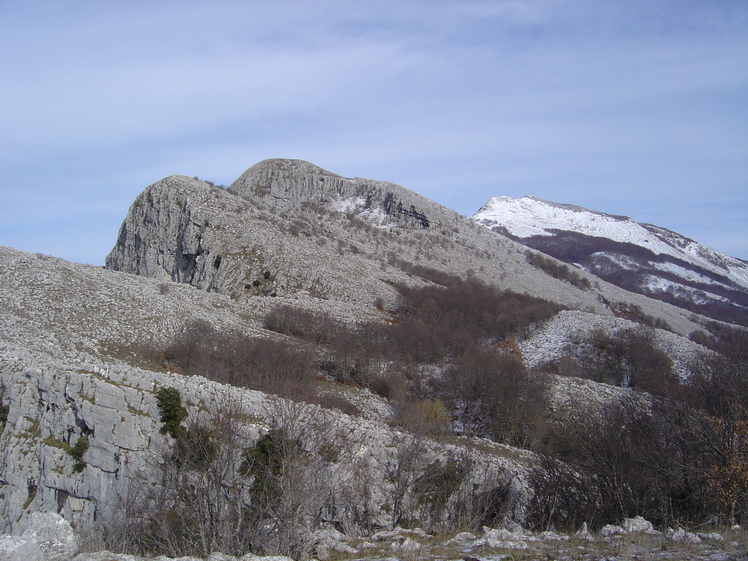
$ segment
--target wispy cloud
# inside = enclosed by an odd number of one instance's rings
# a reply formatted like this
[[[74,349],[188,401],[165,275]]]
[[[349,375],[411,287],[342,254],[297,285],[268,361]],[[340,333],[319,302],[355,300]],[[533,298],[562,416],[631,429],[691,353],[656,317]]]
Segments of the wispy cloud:
[[[3,208],[0,212],[0,243],[79,260],[102,263],[129,202],[144,186],[171,173],[197,175],[227,184],[261,158],[278,156],[305,158],[337,173],[392,180],[469,215],[491,196],[531,194],[658,223],[737,256],[748,257],[746,189],[748,166],[748,5],[741,1],[641,0],[608,3],[588,0],[356,2],[329,1],[239,2],[26,2],[6,0],[0,4],[0,126]],[[102,223],[112,222],[105,235],[75,237],[60,251],[52,243],[74,220],[101,231]],[[719,220],[719,208],[737,215],[734,220]],[[713,215],[691,210],[714,207]],[[681,213],[668,212],[677,199]]]

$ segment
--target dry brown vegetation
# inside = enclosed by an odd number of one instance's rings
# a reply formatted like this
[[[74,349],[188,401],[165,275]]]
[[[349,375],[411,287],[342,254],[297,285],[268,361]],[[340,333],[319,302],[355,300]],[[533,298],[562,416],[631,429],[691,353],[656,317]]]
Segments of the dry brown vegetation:
[[[279,305],[266,316],[266,327],[285,337],[261,340],[218,332],[207,324],[190,324],[162,356],[169,365],[219,381],[357,413],[355,406],[316,393],[318,377],[371,389],[391,403],[394,422],[414,436],[402,441],[395,463],[380,467],[393,492],[388,502],[392,526],[439,523],[441,532],[468,529],[500,520],[506,496],[499,487],[484,496],[456,499],[468,457],[424,465],[419,457],[420,435],[458,435],[483,437],[534,451],[539,459],[530,476],[535,494],[525,523],[537,531],[551,527],[572,531],[585,522],[594,528],[640,514],[660,527],[703,523],[716,517],[728,524],[748,519],[748,385],[746,378],[748,339],[742,332],[724,332],[725,344],[711,343],[719,352],[695,365],[689,381],[675,378],[669,358],[653,344],[653,329],[644,327],[610,334],[597,331],[587,343],[587,354],[570,363],[547,364],[544,369],[632,388],[603,411],[580,403],[563,417],[548,417],[550,383],[545,373],[526,370],[515,338],[560,310],[558,306],[534,298],[498,290],[474,280],[439,277],[441,283],[419,288],[401,288],[402,301],[386,322],[345,325],[325,314]],[[241,528],[254,528],[250,536],[231,531],[239,543],[210,542],[226,551],[307,554],[310,546],[299,533],[311,514],[332,506],[306,500],[327,466],[319,459],[337,457],[346,450],[326,448],[320,457],[297,452],[291,424],[262,438],[253,448],[233,449],[219,420],[209,427],[190,426],[172,452],[165,476],[171,499],[167,512],[180,513],[168,534],[143,533],[154,541],[147,551],[160,551],[157,542],[174,546],[171,536],[229,532],[222,517],[240,517]],[[186,521],[190,508],[209,508],[188,502],[199,484],[208,484],[225,454],[244,454],[244,472],[231,475],[240,488],[252,474],[249,498],[227,499],[228,514],[217,514],[217,527],[190,529],[189,524],[205,521],[203,509]],[[365,510],[356,514],[359,533],[376,529],[375,522]],[[238,515],[231,501],[248,501],[250,506]],[[417,509],[406,510],[404,496],[416,497]],[[449,501],[454,511],[445,527],[443,513]],[[194,447],[204,450],[210,441],[214,447],[209,456],[195,452]],[[209,551],[194,538],[191,551]],[[273,528],[272,535],[257,534],[260,528]],[[197,464],[184,458],[205,458]],[[215,499],[221,492],[206,490]],[[228,475],[214,475],[226,483]]]

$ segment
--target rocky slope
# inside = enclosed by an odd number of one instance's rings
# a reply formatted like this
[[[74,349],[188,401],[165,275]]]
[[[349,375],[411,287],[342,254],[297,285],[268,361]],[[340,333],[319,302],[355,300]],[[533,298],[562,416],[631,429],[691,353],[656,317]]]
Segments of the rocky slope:
[[[224,485],[221,492],[238,492],[239,512],[246,512],[248,480],[242,480],[242,454],[275,429],[283,429],[302,450],[294,469],[319,487],[303,488],[303,522],[344,529],[350,536],[393,526],[406,515],[429,523],[474,509],[506,523],[523,523],[534,492],[529,474],[539,458],[529,451],[479,439],[415,436],[389,424],[391,404],[361,387],[328,383],[328,389],[360,404],[358,417],[333,409],[184,375],[165,358],[164,351],[190,325],[201,321],[218,332],[277,341],[285,338],[264,328],[264,317],[277,305],[324,312],[350,326],[369,320],[389,325],[399,297],[397,286],[425,286],[439,281],[439,274],[472,276],[496,286],[554,301],[569,309],[527,335],[519,343],[528,367],[569,352],[580,335],[597,330],[615,331],[635,326],[620,310],[639,310],[665,330],[656,331],[658,345],[675,360],[700,350],[683,336],[701,328],[704,319],[680,308],[627,291],[579,271],[576,284],[528,261],[527,248],[395,184],[344,178],[298,160],[270,160],[254,165],[226,190],[184,175],[168,177],[144,189],[130,208],[104,269],[0,247],[0,405],[8,409],[0,440],[0,532],[21,534],[35,511],[60,512],[82,537],[120,526],[167,485],[175,439],[162,432],[157,397],[160,388],[178,388],[190,421],[211,425],[232,448],[223,465],[235,467],[236,486]],[[575,400],[603,406],[624,390],[585,380],[549,377],[554,408]],[[438,510],[425,506],[416,482],[460,459],[459,478]],[[234,424],[219,431],[221,420],[230,417]],[[479,502],[499,497],[489,508]]]
[[[387,466],[396,465],[399,452],[410,437],[380,421],[353,417],[314,405],[296,404],[274,396],[161,370],[159,364],[147,361],[147,347],[170,339],[190,317],[198,317],[224,329],[271,337],[275,335],[258,328],[258,309],[219,294],[46,257],[0,247],[0,373],[2,377],[1,402],[9,408],[0,443],[0,532],[21,534],[33,512],[59,512],[83,534],[99,526],[117,524],[136,488],[161,482],[169,437],[161,433],[156,397],[158,388],[173,387],[180,391],[191,419],[207,421],[213,415],[233,408],[242,422],[232,428],[241,446],[250,447],[271,428],[290,422],[307,452],[318,454],[322,446],[332,444],[341,449],[337,461],[329,460],[315,468],[324,471],[335,523],[355,529],[354,513],[341,506],[350,503],[352,473],[361,469],[369,475],[370,505],[385,505],[393,483],[387,479]],[[533,455],[488,442],[472,454],[474,466],[464,483],[466,492],[499,484],[511,489],[515,496],[505,514],[520,519],[527,500],[526,463]],[[462,445],[419,440],[419,470],[439,458],[461,453]],[[78,472],[69,451],[84,435],[90,444],[83,455],[84,467]],[[389,512],[380,511],[381,526],[388,526]],[[319,433],[309,428],[326,427]]]
[[[477,223],[554,257],[578,265],[594,275],[627,289],[642,293],[715,318],[745,325],[748,321],[748,263],[722,254],[674,232],[654,225],[637,223],[627,217],[613,215],[527,196],[519,199],[501,196],[490,200],[471,218]]]

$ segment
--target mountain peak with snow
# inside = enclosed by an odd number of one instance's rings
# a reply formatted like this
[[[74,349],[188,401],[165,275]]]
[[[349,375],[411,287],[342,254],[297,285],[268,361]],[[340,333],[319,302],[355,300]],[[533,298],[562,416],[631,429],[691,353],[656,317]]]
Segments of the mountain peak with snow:
[[[629,218],[586,209],[579,206],[555,202],[532,196],[524,196],[518,199],[506,196],[491,198],[471,219],[490,228],[501,226],[507,230],[512,237],[525,238],[537,235],[544,236],[553,236],[553,230],[559,229],[573,231],[587,235],[604,237],[623,242],[640,242],[651,237],[644,232],[642,226]]]
[[[637,222],[628,217],[590,210],[574,205],[559,203],[532,196],[517,198],[501,196],[490,199],[471,219],[477,223],[561,260],[574,264],[614,284],[700,312],[716,318],[745,324],[748,320],[748,262],[727,256],[666,228]]]

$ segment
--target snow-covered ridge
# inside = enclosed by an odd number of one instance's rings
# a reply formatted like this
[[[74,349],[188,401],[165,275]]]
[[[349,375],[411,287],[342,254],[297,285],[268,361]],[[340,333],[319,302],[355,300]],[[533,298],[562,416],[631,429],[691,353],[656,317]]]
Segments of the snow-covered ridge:
[[[626,217],[615,216],[589,210],[573,205],[556,203],[528,195],[518,199],[506,196],[491,198],[471,219],[485,226],[504,226],[514,237],[525,238],[537,235],[554,235],[549,229],[558,229],[574,231],[588,235],[609,238],[618,241],[635,243],[642,238],[642,233],[638,231],[637,224]],[[627,223],[624,227],[620,223]]]
[[[606,239],[625,244],[633,244],[646,249],[659,256],[668,256],[725,277],[739,286],[748,288],[748,262],[727,256],[674,232],[657,226],[638,223],[629,218],[585,209],[577,206],[557,203],[526,195],[518,199],[504,196],[490,199],[472,218],[476,222],[491,229],[500,229],[520,240],[540,236],[554,236],[559,231],[578,233],[587,236]]]

